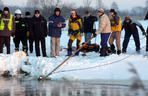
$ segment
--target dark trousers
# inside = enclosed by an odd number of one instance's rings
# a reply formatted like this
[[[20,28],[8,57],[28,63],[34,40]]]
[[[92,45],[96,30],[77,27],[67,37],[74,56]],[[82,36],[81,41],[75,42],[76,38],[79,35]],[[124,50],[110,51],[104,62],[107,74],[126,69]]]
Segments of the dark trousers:
[[[107,44],[110,34],[111,33],[101,33],[101,43],[100,56],[107,56],[108,54],[108,49]]]
[[[10,54],[10,36],[0,36],[0,53],[3,53],[3,49],[4,45],[6,46],[7,50],[7,54]]]
[[[125,34],[123,44],[123,49],[122,50],[126,51],[128,44],[131,36],[132,34],[134,39],[135,45],[137,50],[140,49],[140,42],[139,35],[138,31],[134,32],[125,32]]]
[[[110,35],[110,33],[101,33],[101,46],[103,47],[107,47],[107,43]]]
[[[40,56],[40,42],[41,44],[41,45],[43,57],[44,57],[48,56],[46,55],[46,51],[45,38],[35,38],[35,46],[36,56]]]
[[[146,43],[146,51],[148,51],[148,26],[147,28],[147,32]]]
[[[24,49],[22,50],[27,52],[27,38],[25,37],[15,37],[14,40],[15,46],[15,50],[19,50],[20,41],[22,43],[23,47],[22,49]]]
[[[29,37],[28,40],[29,42],[28,47],[31,54],[33,51],[33,45],[34,39],[33,39]]]

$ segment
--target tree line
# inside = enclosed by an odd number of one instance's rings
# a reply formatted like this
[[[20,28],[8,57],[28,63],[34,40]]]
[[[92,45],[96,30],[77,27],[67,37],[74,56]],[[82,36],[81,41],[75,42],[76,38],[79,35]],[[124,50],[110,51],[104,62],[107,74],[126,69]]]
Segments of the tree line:
[[[60,7],[62,11],[62,15],[66,18],[68,18],[70,14],[70,10],[75,8],[79,14],[79,15],[83,16],[85,12],[85,11],[89,10],[93,15],[96,15],[98,7],[99,9],[100,7],[105,9],[106,13],[108,13],[110,9],[109,9],[103,4],[102,0],[95,0],[96,4],[95,6],[96,6],[95,8],[91,6],[93,0],[83,0],[83,6],[81,6],[77,8],[76,9],[76,4],[74,3],[66,4],[64,3],[60,0],[28,0],[25,7],[21,7],[20,9],[25,13],[25,11],[30,11],[32,14],[33,15],[35,9],[39,9],[41,11],[42,15],[46,17],[47,18],[54,13],[53,12],[53,11],[55,7]],[[136,19],[143,19],[146,14],[148,10],[148,0],[146,0],[145,5],[144,7],[138,7],[140,6],[135,7],[130,10],[120,10],[118,5],[115,1],[111,3],[111,8],[116,9],[120,16],[123,18],[127,15],[128,15]],[[18,6],[9,6],[10,9],[13,14],[15,10],[18,9]],[[0,7],[1,11],[4,6],[3,2],[4,1],[0,0]]]

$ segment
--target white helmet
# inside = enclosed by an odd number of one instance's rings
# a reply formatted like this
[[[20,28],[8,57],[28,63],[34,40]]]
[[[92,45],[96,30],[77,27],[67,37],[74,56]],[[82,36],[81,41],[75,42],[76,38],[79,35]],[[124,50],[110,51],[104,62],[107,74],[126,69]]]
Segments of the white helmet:
[[[15,14],[22,14],[21,10],[19,9],[18,8],[15,12]]]

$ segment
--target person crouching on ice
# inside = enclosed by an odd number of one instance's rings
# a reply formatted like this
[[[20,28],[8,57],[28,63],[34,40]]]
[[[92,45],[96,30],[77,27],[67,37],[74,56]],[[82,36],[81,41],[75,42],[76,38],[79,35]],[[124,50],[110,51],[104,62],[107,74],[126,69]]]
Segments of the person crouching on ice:
[[[132,34],[135,42],[136,50],[138,52],[140,52],[140,42],[139,35],[137,27],[138,26],[141,30],[144,36],[145,35],[146,35],[145,31],[142,25],[138,22],[131,19],[131,17],[127,16],[126,16],[124,21],[123,22],[122,30],[123,28],[125,30],[125,34],[123,44],[122,53],[126,53],[127,47],[131,36]]]
[[[69,26],[68,33],[70,37],[69,39],[68,46],[68,51],[67,55],[70,56],[72,55],[72,44],[75,39],[77,39],[77,44],[76,42],[77,46],[77,50],[78,49],[80,48],[80,44],[82,39],[81,35],[82,31],[82,18],[77,14],[76,10],[72,10],[71,13],[71,15],[69,21]],[[79,52],[78,52],[74,55],[79,55]]]
[[[100,56],[107,56],[108,54],[108,48],[107,44],[111,31],[110,19],[109,18],[104,12],[104,9],[100,8],[98,11],[99,21],[99,28],[93,36],[96,37],[97,34],[102,33],[100,34],[101,36],[101,43]]]

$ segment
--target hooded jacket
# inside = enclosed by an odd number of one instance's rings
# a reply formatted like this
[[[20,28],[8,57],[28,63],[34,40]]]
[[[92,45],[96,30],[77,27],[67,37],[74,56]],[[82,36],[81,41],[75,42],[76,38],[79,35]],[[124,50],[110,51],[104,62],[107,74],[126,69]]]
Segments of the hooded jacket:
[[[63,16],[59,15],[60,16],[56,16],[55,14],[49,17],[49,22],[48,20],[49,23],[48,28],[49,26],[49,30],[48,35],[52,37],[61,37],[62,31],[61,29],[65,27],[66,26],[65,22],[65,18],[64,20]],[[62,27],[59,28],[58,25],[60,23],[62,23]]]
[[[142,25],[137,21],[135,21],[131,19],[129,19],[129,22],[126,22],[126,20],[124,20],[122,28],[123,30],[124,28],[125,32],[130,32],[131,33],[138,32],[138,27],[137,29],[137,25],[141,30],[143,33],[145,31]]]

